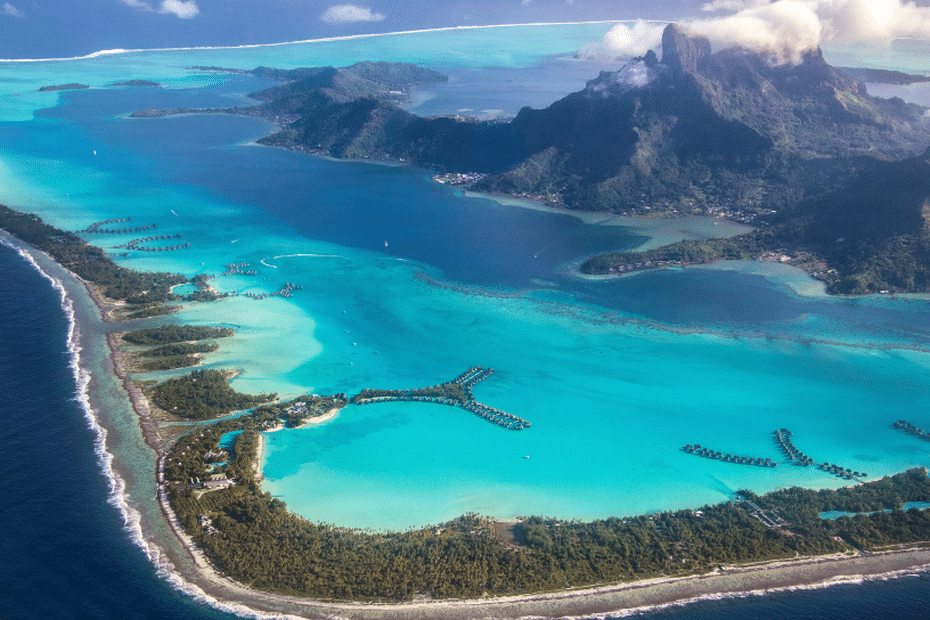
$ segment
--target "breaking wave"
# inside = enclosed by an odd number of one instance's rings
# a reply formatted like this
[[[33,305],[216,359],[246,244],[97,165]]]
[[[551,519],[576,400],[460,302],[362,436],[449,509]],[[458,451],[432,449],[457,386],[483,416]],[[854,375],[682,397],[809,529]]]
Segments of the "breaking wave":
[[[146,538],[142,526],[140,512],[130,504],[125,481],[113,467],[114,455],[107,450],[107,430],[101,425],[98,412],[91,405],[89,393],[91,374],[81,367],[81,333],[72,300],[62,282],[44,270],[30,253],[0,237],[0,243],[14,250],[51,284],[59,294],[61,308],[67,321],[67,349],[69,357],[69,365],[75,385],[73,400],[79,404],[88,426],[94,433],[94,451],[101,471],[108,484],[107,502],[117,510],[123,521],[122,528],[131,542],[140,549],[156,570],[157,575],[175,589],[196,601],[223,612],[231,613],[244,618],[289,620],[297,616],[267,613],[254,610],[242,604],[219,600],[185,579],[159,546]]]

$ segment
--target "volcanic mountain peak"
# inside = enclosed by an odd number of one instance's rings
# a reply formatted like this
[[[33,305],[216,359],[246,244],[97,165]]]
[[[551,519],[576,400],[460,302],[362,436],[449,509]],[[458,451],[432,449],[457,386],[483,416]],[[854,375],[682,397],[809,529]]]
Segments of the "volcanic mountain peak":
[[[616,72],[605,72],[587,84],[584,94],[590,98],[615,97],[621,106],[632,101],[638,111],[683,119],[694,114],[703,115],[709,110],[725,122],[736,122],[771,139],[775,147],[784,152],[794,152],[810,156],[838,156],[851,153],[870,153],[888,157],[912,156],[924,147],[930,133],[930,123],[919,106],[869,96],[864,84],[829,65],[819,49],[809,51],[796,63],[779,63],[766,54],[742,48],[730,48],[713,53],[708,38],[690,35],[683,27],[671,23],[663,33],[662,61],[658,62],[654,53],[633,60]]]
[[[663,52],[662,63],[674,70],[694,72],[702,68],[711,55],[711,43],[706,37],[691,37],[679,26],[675,24],[669,24],[664,30],[662,38],[662,46]]]

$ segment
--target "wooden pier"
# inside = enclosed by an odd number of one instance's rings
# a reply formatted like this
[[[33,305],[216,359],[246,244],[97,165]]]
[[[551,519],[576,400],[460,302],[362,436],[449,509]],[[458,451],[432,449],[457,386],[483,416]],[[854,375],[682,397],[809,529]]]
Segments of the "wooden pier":
[[[383,402],[425,402],[460,407],[486,420],[509,430],[522,430],[531,426],[529,421],[495,408],[483,404],[474,399],[471,386],[493,374],[493,368],[473,367],[451,381],[426,388],[406,390],[376,390],[366,389],[351,399],[354,404],[362,405]]]
[[[776,467],[777,463],[770,458],[740,456],[711,450],[699,444],[688,444],[681,449],[685,452],[706,458],[708,458],[730,463],[763,467]]]
[[[770,458],[740,456],[711,450],[698,444],[688,444],[681,449],[686,453],[730,463],[766,467],[776,467],[777,463]],[[792,433],[787,429],[783,428],[773,432],[774,439],[782,452],[789,461],[796,465],[806,467],[814,464],[813,460],[794,446],[791,440]],[[868,476],[866,473],[857,471],[834,464],[825,462],[817,466],[820,470],[848,480],[857,481]],[[907,422],[900,421],[894,426],[912,434],[921,431],[912,425],[906,428]]]
[[[809,466],[813,464],[813,459],[801,452],[792,444],[791,439],[792,433],[788,430],[783,428],[773,432],[775,439],[786,456],[797,465],[804,466]],[[867,474],[852,470],[849,468],[844,468],[838,465],[825,462],[816,466],[821,470],[848,480],[856,480],[859,478],[867,477]]]
[[[101,227],[111,224],[133,221],[131,217],[124,218],[115,218],[93,223],[83,230],[76,232],[84,233],[120,234],[140,232],[157,228],[157,224],[152,224],[135,227],[116,229],[107,229]]]
[[[142,244],[150,241],[172,239],[180,239],[182,234],[178,233],[174,235],[163,234],[165,235],[155,235],[131,240],[127,243],[115,246],[117,248],[124,248],[133,250],[151,252],[171,251],[190,247],[189,243],[180,244],[173,246],[151,247],[144,247]]]
[[[251,264],[247,262],[242,262],[240,263],[233,263],[225,264],[226,270],[221,275],[225,276],[234,275],[255,275],[258,273],[254,270],[244,270],[243,267],[247,267]]]
[[[930,441],[930,433],[916,426],[909,422],[903,420],[899,420],[893,424],[893,428],[894,428],[919,439],[926,441]]]
[[[862,472],[854,471],[848,468],[844,468],[838,465],[825,462],[817,466],[820,469],[826,472],[848,480],[856,480],[859,478],[866,478],[869,474]]]
[[[795,464],[801,466],[809,466],[813,464],[813,459],[803,453],[795,447],[791,441],[792,432],[787,429],[783,428],[773,432],[775,440],[781,450],[786,457]]]
[[[253,299],[259,300],[271,297],[291,298],[294,290],[300,290],[304,287],[291,282],[286,282],[284,286],[280,289],[271,293],[243,293],[243,296]]]

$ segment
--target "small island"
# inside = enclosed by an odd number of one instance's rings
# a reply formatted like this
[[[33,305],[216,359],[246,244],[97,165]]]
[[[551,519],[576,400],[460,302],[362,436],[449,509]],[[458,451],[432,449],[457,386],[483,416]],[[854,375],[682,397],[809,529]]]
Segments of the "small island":
[[[908,85],[916,83],[930,82],[930,76],[927,75],[907,73],[893,70],[849,67],[839,67],[837,68],[850,76],[861,81],[870,83],[896,85]]]
[[[44,86],[39,88],[39,92],[45,92],[58,91],[69,90],[86,89],[91,87],[88,85],[77,83],[66,83],[68,84],[54,85]]]

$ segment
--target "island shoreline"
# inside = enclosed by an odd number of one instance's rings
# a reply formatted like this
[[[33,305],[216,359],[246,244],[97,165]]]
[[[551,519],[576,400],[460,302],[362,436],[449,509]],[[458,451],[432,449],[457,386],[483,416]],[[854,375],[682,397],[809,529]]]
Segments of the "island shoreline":
[[[464,618],[484,617],[491,613],[502,617],[521,617],[527,615],[581,615],[658,608],[725,596],[757,595],[787,589],[823,587],[870,578],[888,578],[915,571],[930,571],[930,548],[904,549],[877,554],[846,556],[806,556],[796,559],[727,567],[713,572],[683,577],[667,577],[560,591],[489,598],[378,604],[322,601],[254,590],[223,575],[212,564],[181,528],[167,500],[167,494],[159,489],[159,504],[168,525],[195,565],[197,576],[184,575],[184,579],[219,601],[238,603],[263,611],[281,611],[314,617],[331,613],[348,614],[355,618],[422,617]],[[160,466],[163,462],[164,442],[158,437],[145,396],[132,382],[126,371],[114,333],[106,335],[113,373],[119,380],[131,403],[147,446],[152,450]],[[107,304],[98,296],[90,285],[72,273],[98,309],[104,321],[109,320]],[[330,411],[315,423],[330,419],[336,413]],[[255,466],[260,467],[261,453]]]
[[[181,528],[169,503],[161,479],[161,468],[165,455],[164,443],[157,434],[145,396],[132,382],[126,371],[114,332],[106,336],[113,376],[118,379],[131,404],[146,444],[157,459],[158,502],[168,526],[194,564],[195,574],[177,573],[182,580],[215,600],[216,605],[225,607],[224,603],[239,604],[259,611],[293,613],[308,617],[322,617],[336,613],[354,618],[453,618],[504,617],[585,615],[653,609],[727,596],[740,597],[801,588],[810,589],[857,582],[866,579],[887,579],[930,570],[930,547],[904,548],[891,551],[837,556],[804,556],[794,559],[728,566],[713,572],[681,577],[664,577],[557,591],[487,598],[384,603],[331,602],[254,590],[223,575],[212,564]],[[78,284],[74,289],[85,291],[105,322],[110,320],[108,305],[87,282],[57,263]],[[14,250],[29,254],[41,253],[50,261],[51,256],[10,235]],[[315,422],[321,422],[335,413],[331,411]],[[176,586],[190,596],[190,590]]]

